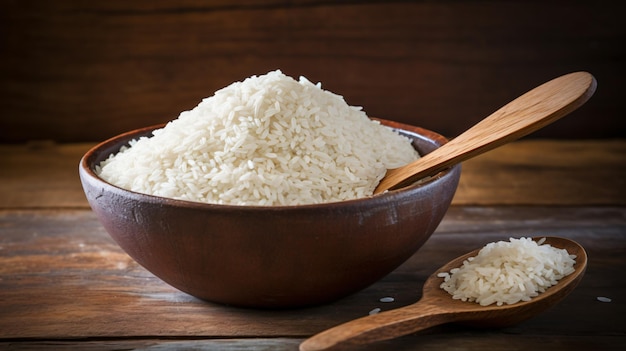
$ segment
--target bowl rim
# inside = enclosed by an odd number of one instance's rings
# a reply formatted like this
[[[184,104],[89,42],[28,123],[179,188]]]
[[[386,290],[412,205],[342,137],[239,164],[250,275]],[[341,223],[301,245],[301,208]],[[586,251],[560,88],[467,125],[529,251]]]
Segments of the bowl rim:
[[[112,191],[142,202],[165,203],[179,207],[183,207],[200,209],[248,211],[274,211],[320,209],[332,209],[340,207],[369,204],[373,200],[389,203],[420,188],[431,186],[443,177],[452,175],[454,169],[459,168],[460,164],[454,165],[439,172],[428,180],[412,184],[404,187],[365,197],[339,201],[320,203],[292,205],[243,205],[221,204],[195,201],[171,198],[138,192],[120,187],[103,179],[95,172],[96,160],[102,154],[103,149],[113,147],[113,153],[117,153],[122,146],[127,145],[129,140],[136,138],[128,138],[135,135],[149,137],[151,131],[165,127],[170,122],[166,122],[127,131],[107,139],[90,148],[81,158],[79,165],[79,173],[82,183],[86,182],[82,177],[87,177],[101,186],[103,190]],[[403,123],[374,117],[369,118],[391,128],[409,134],[413,137],[433,143],[439,147],[448,142],[447,138],[438,133],[424,128]],[[102,158],[100,162],[111,155],[111,153]],[[123,145],[120,140],[125,140]]]

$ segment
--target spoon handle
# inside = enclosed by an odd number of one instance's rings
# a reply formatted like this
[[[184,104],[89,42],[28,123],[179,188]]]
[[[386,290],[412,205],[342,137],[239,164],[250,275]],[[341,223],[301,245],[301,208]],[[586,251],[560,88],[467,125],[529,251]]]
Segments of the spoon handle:
[[[451,313],[434,304],[422,300],[412,305],[360,318],[337,326],[315,335],[301,343],[299,351],[317,351],[328,350],[339,347],[367,344],[372,342],[390,339],[408,334],[458,319],[459,312]]]
[[[418,160],[400,168],[389,170],[376,189],[375,194],[408,185],[424,177],[435,173],[451,166],[531,133],[545,126],[570,113],[586,102],[594,93],[596,86],[596,82],[593,76],[586,72],[575,72],[554,79],[535,88],[507,104],[460,135],[434,151]]]

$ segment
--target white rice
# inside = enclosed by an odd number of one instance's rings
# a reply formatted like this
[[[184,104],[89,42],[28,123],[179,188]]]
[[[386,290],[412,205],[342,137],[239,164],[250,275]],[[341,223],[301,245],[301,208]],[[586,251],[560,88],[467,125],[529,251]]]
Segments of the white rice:
[[[96,171],[104,180],[123,188],[142,193],[184,200],[219,204],[272,206],[309,204],[342,201],[370,196],[388,168],[396,168],[411,162],[419,157],[408,139],[375,121],[370,120],[360,107],[349,106],[342,97],[321,89],[321,84],[313,84],[302,76],[298,82],[277,70],[264,75],[250,77],[241,82],[236,82],[216,92],[190,111],[185,111],[163,128],[153,132],[153,136],[141,138],[100,164]]]
[[[517,239],[511,238],[509,242],[501,241],[488,244],[479,251],[478,255],[465,260],[460,268],[454,268],[449,273],[445,272],[437,275],[445,279],[440,287],[452,295],[453,299],[478,303],[485,306],[495,303],[499,306],[505,304],[510,304],[530,300],[558,282],[562,278],[574,272],[575,255],[570,255],[566,250],[555,248],[548,244],[543,244],[543,239],[537,242],[529,238],[523,238]]]

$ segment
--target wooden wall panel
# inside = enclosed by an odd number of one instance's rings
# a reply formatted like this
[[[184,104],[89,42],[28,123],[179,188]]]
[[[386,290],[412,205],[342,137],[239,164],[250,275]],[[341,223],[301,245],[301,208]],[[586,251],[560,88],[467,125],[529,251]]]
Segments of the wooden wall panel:
[[[453,137],[519,94],[553,77],[576,70],[588,70],[596,76],[600,86],[590,102],[567,118],[534,135],[540,137],[573,138],[610,138],[626,136],[626,129],[621,104],[623,97],[622,80],[626,75],[626,27],[620,1],[577,2],[475,1],[310,1],[263,0],[233,1],[99,0],[89,1],[67,0],[0,0],[0,143],[50,138],[59,142],[101,140],[130,129],[171,120],[223,86],[255,74],[262,74],[278,68],[295,77],[301,75],[322,83],[323,87],[344,96],[349,104],[363,106],[369,115],[416,124]]]

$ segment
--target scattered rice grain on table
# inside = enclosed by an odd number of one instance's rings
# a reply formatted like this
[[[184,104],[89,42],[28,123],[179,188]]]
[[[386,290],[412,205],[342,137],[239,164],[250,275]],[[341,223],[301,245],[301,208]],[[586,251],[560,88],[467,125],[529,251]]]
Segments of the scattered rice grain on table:
[[[372,315],[377,314],[381,312],[381,308],[375,308],[373,309],[367,314]]]
[[[277,70],[261,76],[253,76],[217,91],[214,95],[204,99],[192,110],[183,112],[163,128],[154,131],[152,136],[133,141],[130,145],[101,163],[96,171],[104,180],[123,188],[142,193],[177,199],[218,204],[271,206],[309,204],[342,201],[370,196],[388,168],[396,168],[411,162],[419,157],[408,139],[376,121],[371,120],[360,107],[349,106],[341,96],[322,89],[320,84],[314,84],[302,77],[297,81]]]

